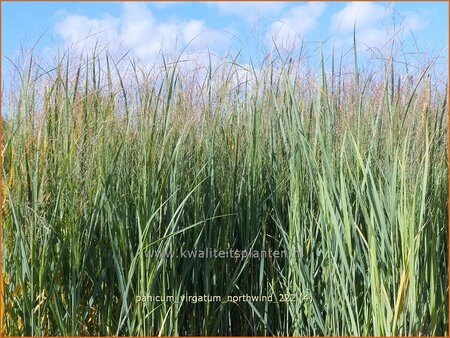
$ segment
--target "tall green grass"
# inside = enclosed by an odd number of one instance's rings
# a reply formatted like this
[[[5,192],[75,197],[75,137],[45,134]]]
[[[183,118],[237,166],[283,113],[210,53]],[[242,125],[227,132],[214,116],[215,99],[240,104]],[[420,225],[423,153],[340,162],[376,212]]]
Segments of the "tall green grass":
[[[60,56],[51,72],[44,72],[29,53],[22,65],[15,64],[17,79],[3,116],[3,165],[2,172],[4,335],[448,335],[447,227],[448,223],[447,90],[435,80],[432,63],[417,68],[399,67],[393,58],[379,64],[372,74],[357,67],[357,57],[350,69],[333,54],[330,70],[323,59],[317,72],[307,70],[304,60],[272,54],[259,69],[250,68],[246,76],[234,58],[188,73],[177,60],[163,60],[162,67],[147,71],[127,56],[119,60],[96,50],[78,57]],[[287,250],[287,258],[246,259],[148,258],[148,250],[175,252],[180,249]],[[138,295],[185,295],[273,295],[274,302],[226,302],[222,303],[160,302],[136,303]],[[279,294],[295,295],[294,302],[280,302]]]

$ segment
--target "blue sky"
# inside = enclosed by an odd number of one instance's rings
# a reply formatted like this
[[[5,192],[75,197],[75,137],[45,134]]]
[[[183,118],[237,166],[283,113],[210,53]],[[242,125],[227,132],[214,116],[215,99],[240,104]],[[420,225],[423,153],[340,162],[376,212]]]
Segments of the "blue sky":
[[[45,53],[59,46],[75,45],[79,47],[91,47],[97,39],[111,49],[132,51],[135,56],[145,61],[151,61],[160,50],[181,50],[191,39],[190,50],[208,50],[220,55],[230,51],[242,50],[242,56],[254,58],[273,48],[275,42],[280,49],[288,49],[301,39],[312,45],[317,41],[326,41],[326,49],[345,50],[351,48],[353,28],[355,23],[360,50],[383,48],[390,36],[404,34],[407,49],[437,53],[442,50],[446,61],[448,42],[448,4],[444,2],[402,2],[397,3],[375,2],[354,3],[298,2],[237,3],[219,2],[188,3],[170,2],[159,3],[143,2],[126,3],[84,2],[3,2],[2,31],[3,57],[15,58],[21,46],[28,48],[43,34],[37,49]],[[392,19],[394,15],[396,22],[395,29]]]

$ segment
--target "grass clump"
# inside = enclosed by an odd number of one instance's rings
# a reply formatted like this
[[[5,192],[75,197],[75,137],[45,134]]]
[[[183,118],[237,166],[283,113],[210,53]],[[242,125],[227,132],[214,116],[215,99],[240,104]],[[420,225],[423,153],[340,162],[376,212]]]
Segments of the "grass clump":
[[[30,54],[17,72],[18,80],[3,117],[3,237],[4,335],[442,335],[448,335],[447,230],[448,220],[447,91],[434,77],[432,62],[413,70],[398,66],[394,58],[381,61],[372,73],[333,58],[331,70],[322,61],[317,73],[308,70],[304,57],[270,55],[261,67],[244,70],[233,58],[188,72],[180,62],[163,59],[162,66],[149,71],[127,56],[120,59],[96,50],[78,57],[60,56],[51,72],[44,72]],[[150,250],[175,254],[181,250],[205,250],[211,248],[222,250],[286,251],[283,258],[205,259],[175,256],[149,257]],[[273,302],[226,302],[227,296],[273,295]],[[195,302],[182,300],[181,295],[221,295],[222,302]],[[178,296],[178,301],[136,302],[140,295]]]

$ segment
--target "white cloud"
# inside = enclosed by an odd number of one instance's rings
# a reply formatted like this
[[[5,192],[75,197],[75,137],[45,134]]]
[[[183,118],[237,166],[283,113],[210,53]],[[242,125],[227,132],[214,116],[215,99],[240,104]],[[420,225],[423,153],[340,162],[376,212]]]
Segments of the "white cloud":
[[[92,47],[97,40],[102,44],[108,44],[110,49],[117,49],[122,48],[130,51],[136,56],[146,61],[151,60],[162,50],[172,52],[180,50],[193,39],[189,49],[204,50],[208,48],[222,50],[228,48],[231,42],[231,35],[208,28],[205,22],[201,20],[181,20],[175,17],[170,18],[164,21],[157,20],[147,5],[142,3],[124,3],[122,11],[119,17],[105,16],[101,18],[92,18],[85,16],[66,13],[60,13],[58,22],[55,27],[56,32],[69,44],[79,43],[88,48]]]
[[[183,34],[185,41],[190,41],[196,37],[199,34],[206,29],[203,21],[195,20],[190,20],[185,26],[183,32]]]
[[[283,17],[272,24],[268,32],[268,39],[275,42],[279,46],[291,46],[295,43],[299,36],[302,36],[306,33],[316,28],[319,19],[326,7],[324,3],[314,2],[309,2],[309,3],[292,8],[287,16]]]
[[[204,21],[198,20],[191,20],[184,23],[182,27],[183,36],[185,44],[190,43],[193,48],[197,49],[201,49],[205,46],[214,47],[212,48],[218,49],[221,44],[225,42],[228,48],[228,45],[230,37],[226,38],[223,37],[228,33],[222,31],[222,32],[208,28]]]
[[[100,35],[109,40],[117,32],[119,21],[115,18],[108,16],[101,18],[89,18],[85,16],[79,15],[64,14],[63,20],[59,21],[56,25],[56,30],[64,39],[66,41],[70,43],[76,43],[86,39],[88,37],[100,38]]]
[[[173,2],[165,1],[155,1],[148,4],[155,8],[162,9],[172,7],[178,4],[174,0]]]
[[[405,26],[413,31],[417,31],[425,29],[428,26],[429,22],[429,14],[427,13],[423,13],[423,12],[420,14],[409,11],[407,11],[401,14],[403,18],[403,23]]]
[[[334,42],[335,46],[345,46],[350,47],[353,43],[353,31],[355,27],[358,50],[364,50],[368,48],[382,48],[391,37],[397,36],[399,39],[401,34],[409,33],[410,29],[414,33],[427,27],[428,21],[425,13],[407,12],[400,12],[396,11],[393,4],[380,4],[369,2],[353,2],[347,4],[343,9],[331,16],[331,28],[336,34]],[[396,19],[397,25],[393,27],[394,18]],[[404,28],[408,29],[406,33],[404,29]]]
[[[353,2],[348,4],[340,11],[332,16],[332,25],[333,29],[339,29],[342,33],[352,32],[355,25],[357,29],[363,29],[375,25],[379,25],[381,20],[389,16],[390,11],[388,7],[384,5],[381,5],[368,2]]]
[[[221,2],[215,2],[210,4],[218,8],[221,14],[238,16],[246,20],[251,22],[255,19],[262,18],[266,18],[275,15],[280,12],[285,8],[286,4],[285,2],[272,2],[268,1],[266,2],[230,2],[225,1]]]

